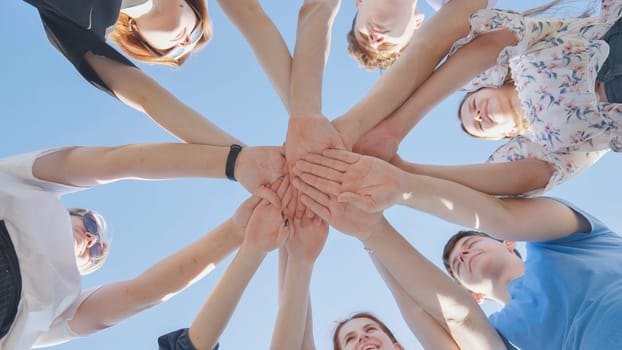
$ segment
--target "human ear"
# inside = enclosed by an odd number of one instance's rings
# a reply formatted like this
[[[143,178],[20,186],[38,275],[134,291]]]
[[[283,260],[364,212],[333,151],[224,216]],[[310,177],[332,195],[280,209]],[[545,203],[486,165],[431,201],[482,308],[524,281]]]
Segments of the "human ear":
[[[91,248],[97,241],[97,237],[94,235],[88,232],[86,232],[86,241],[87,239],[86,246],[87,248]]]
[[[404,350],[403,346],[400,345],[402,344],[396,343],[392,344],[394,345],[394,349],[399,350]]]
[[[483,294],[474,292],[471,292],[471,294],[476,301],[477,303],[481,305],[484,301],[485,298]]]
[[[358,9],[363,0],[355,0],[355,7]]]

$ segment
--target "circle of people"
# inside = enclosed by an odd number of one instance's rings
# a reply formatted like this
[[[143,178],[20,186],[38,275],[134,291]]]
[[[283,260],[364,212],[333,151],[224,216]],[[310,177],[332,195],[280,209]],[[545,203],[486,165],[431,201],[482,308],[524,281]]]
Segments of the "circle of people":
[[[25,0],[38,11],[50,41],[92,85],[145,114],[185,143],[136,144],[113,147],[62,147],[0,159],[0,349],[24,349],[54,345],[97,332],[163,301],[166,296],[180,292],[207,269],[238,249],[235,257],[190,326],[163,335],[158,339],[159,349],[217,349],[219,338],[253,274],[269,252],[279,248],[279,309],[271,344],[272,349],[314,349],[309,288],[313,266],[327,238],[329,226],[360,241],[392,293],[408,326],[426,349],[622,349],[622,335],[616,322],[622,312],[622,238],[593,216],[573,204],[539,195],[583,172],[610,150],[622,151],[622,0],[602,0],[598,14],[573,18],[547,18],[539,14],[559,4],[559,0],[525,12],[494,9],[495,0],[426,0],[438,12],[425,22],[415,0],[360,0],[348,39],[348,51],[363,68],[386,70],[369,94],[342,115],[330,120],[321,113],[322,75],[339,0],[305,0],[300,9],[294,55],[257,1],[221,0],[218,5],[246,38],[290,115],[284,147],[248,147],[181,102],[128,60],[178,66],[211,39],[212,27],[204,0]],[[61,195],[128,178],[163,179],[185,177],[227,178],[237,181],[252,194],[227,221],[194,243],[158,263],[134,279],[82,290],[80,276],[96,271],[108,257],[110,240],[104,218],[93,210],[78,208],[65,209],[59,199]],[[508,139],[484,164],[443,166],[410,163],[396,155],[399,143],[430,109],[461,87],[468,91],[458,110],[463,131],[480,139]],[[383,210],[395,205],[407,206],[468,228],[451,237],[442,253],[446,274],[417,251],[383,216]],[[362,311],[339,323],[334,332],[334,350],[404,349],[388,327],[376,316]],[[477,302],[486,299],[499,302],[504,308],[487,317]],[[516,251],[516,241],[526,241],[527,260]]]

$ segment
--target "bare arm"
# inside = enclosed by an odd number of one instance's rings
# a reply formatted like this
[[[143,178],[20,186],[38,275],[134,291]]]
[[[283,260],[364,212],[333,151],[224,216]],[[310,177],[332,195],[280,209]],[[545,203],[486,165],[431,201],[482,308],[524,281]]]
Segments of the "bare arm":
[[[91,186],[130,178],[154,180],[189,177],[205,177],[224,178],[226,160],[230,147],[175,143],[160,143],[158,144],[138,144],[113,147],[78,147],[65,149],[51,153],[37,159],[33,167],[33,174],[41,179],[58,183],[77,186]],[[271,183],[282,174],[284,160],[281,147],[246,147],[240,153],[235,165],[234,175],[248,191],[269,199],[273,203],[280,203],[278,198],[261,185]]]
[[[326,223],[316,224],[306,216],[295,225],[299,228],[290,235],[287,244],[287,256],[281,255],[281,263],[287,262],[286,267],[280,266],[280,271],[284,271],[282,290],[280,294],[279,309],[271,343],[271,349],[297,349],[314,350],[315,346],[312,337],[312,321],[310,311],[310,304],[309,287],[314,263],[325,243],[328,232],[328,227]]]
[[[292,57],[282,36],[272,21],[266,14],[257,0],[217,0],[220,6],[231,21],[238,29],[246,39],[256,56],[282,101],[287,111],[290,111],[290,79],[292,64]]]
[[[213,267],[235,249],[242,242],[243,232],[236,232],[236,227],[232,220],[228,220],[209,234],[183,249],[161,261],[134,279],[103,286],[97,290],[80,305],[74,317],[69,323],[71,329],[80,334],[88,334],[111,326],[143,310],[158,304],[182,290],[213,269]]]
[[[366,97],[337,119],[333,123],[341,133],[346,135],[355,143],[364,134],[402,105],[407,99],[432,73],[434,69],[447,53],[454,42],[468,33],[469,27],[469,17],[473,12],[486,6],[486,0],[469,0],[467,1],[451,1],[445,5],[417,31],[402,56],[381,78]]]
[[[329,53],[332,25],[340,4],[340,0],[305,0],[299,12],[296,42],[292,67],[291,94],[292,109],[290,114],[294,117],[314,115],[321,112],[321,97],[324,67]]]
[[[456,182],[482,192],[493,195],[520,195],[535,190],[545,188],[554,172],[553,166],[549,163],[536,159],[524,159],[511,162],[451,166],[415,164],[404,161],[397,157],[390,162],[405,171],[411,173],[430,176]]]
[[[411,246],[387,221],[383,220],[380,225],[366,240],[365,245],[373,250],[376,257],[408,294],[416,304],[420,306],[436,323],[437,327],[430,323],[423,324],[427,331],[434,331],[440,338],[428,339],[429,334],[425,335],[426,341],[435,342],[439,340],[444,347],[458,345],[460,349],[505,349],[503,341],[489,322],[486,316],[474,299],[467,290],[459,286]],[[443,337],[441,331],[450,336],[455,342]]]
[[[411,297],[391,274],[378,260],[373,254],[369,254],[377,270],[380,274],[393,295],[403,317],[411,330],[425,349],[448,349],[459,350],[457,345],[445,329],[439,324],[440,323],[418,305],[416,301]]]
[[[239,140],[229,135],[183,103],[140,70],[88,52],[85,58],[99,76],[121,101],[134,108],[145,113],[159,125],[180,139],[188,143],[218,145],[243,144]]]
[[[464,85],[478,74],[495,65],[499,54],[503,48],[517,43],[516,35],[506,29],[495,31],[483,34],[460,49],[437,69],[386,121],[389,128],[401,141],[413,127],[436,105]]]
[[[312,318],[312,310],[310,296],[307,302],[306,318],[302,346],[302,350],[314,350],[316,349],[314,340]],[[283,300],[283,291],[288,260],[288,254],[286,248],[280,248],[279,251],[279,266],[278,268],[279,274],[278,278],[279,282],[279,305],[281,300]]]
[[[309,155],[305,160],[297,163],[296,170],[300,178],[310,186],[302,192],[317,190],[336,196],[339,201],[350,203],[369,212],[377,212],[396,204],[401,204],[430,214],[453,223],[485,231],[499,238],[516,241],[542,241],[563,237],[576,232],[588,232],[589,225],[584,218],[560,202],[546,198],[498,198],[475,190],[455,182],[428,176],[407,173],[379,159],[340,150],[326,150],[323,157]]]

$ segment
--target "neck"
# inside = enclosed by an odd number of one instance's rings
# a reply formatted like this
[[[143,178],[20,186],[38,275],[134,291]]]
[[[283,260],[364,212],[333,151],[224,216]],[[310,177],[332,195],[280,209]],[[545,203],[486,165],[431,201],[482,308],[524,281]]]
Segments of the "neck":
[[[510,300],[510,295],[508,290],[510,282],[524,275],[524,262],[520,258],[516,257],[517,261],[508,269],[507,273],[500,275],[499,278],[494,281],[490,293],[487,293],[487,298],[495,301],[503,305],[509,304]]]

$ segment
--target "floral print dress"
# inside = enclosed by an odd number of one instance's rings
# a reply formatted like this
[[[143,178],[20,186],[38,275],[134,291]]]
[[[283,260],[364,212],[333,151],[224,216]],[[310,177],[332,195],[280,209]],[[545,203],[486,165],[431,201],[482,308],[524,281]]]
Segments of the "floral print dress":
[[[494,152],[487,162],[509,162],[527,158],[537,158],[552,164],[556,170],[546,188],[529,193],[531,195],[545,191],[568,180],[589,167],[610,150],[622,151],[622,104],[601,103],[595,89],[596,76],[609,54],[609,45],[600,39],[622,15],[622,1],[604,0],[601,7],[601,15],[582,19],[548,19],[523,16],[514,12],[489,9],[480,10],[470,17],[471,29],[470,34],[455,43],[450,54],[483,33],[505,28],[516,34],[518,42],[515,46],[507,47],[499,54],[496,65],[473,79],[464,89],[471,91],[483,87],[501,87],[509,69],[515,85],[529,125],[529,132],[513,138]]]

